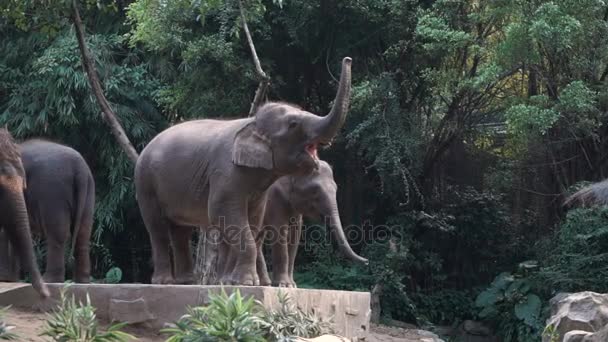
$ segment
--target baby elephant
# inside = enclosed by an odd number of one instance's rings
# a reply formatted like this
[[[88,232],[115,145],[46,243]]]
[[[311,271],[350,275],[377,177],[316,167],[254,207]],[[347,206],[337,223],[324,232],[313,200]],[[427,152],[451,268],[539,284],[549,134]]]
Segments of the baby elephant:
[[[330,165],[323,161],[319,161],[319,169],[306,176],[289,176],[280,178],[269,188],[265,214],[263,224],[264,229],[262,233],[271,238],[273,275],[272,285],[283,287],[296,287],[293,277],[294,265],[302,228],[302,218],[328,220],[328,227],[331,231],[342,253],[351,260],[364,263],[369,261],[353,252],[346,239],[340,220],[336,196],[337,188]],[[264,276],[260,274],[261,282]]]
[[[299,176],[284,176],[271,185],[265,194],[267,199],[263,221],[263,229],[257,238],[258,244],[258,252],[256,264],[260,285],[266,286],[271,284],[266,268],[266,264],[261,249],[265,237],[271,239],[273,276],[272,285],[282,287],[295,287],[297,283],[293,280],[294,264],[302,228],[302,217],[322,220],[327,218],[328,224],[341,251],[350,259],[358,262],[367,263],[367,259],[361,257],[352,251],[344,234],[339,215],[336,196],[337,186],[333,178],[333,173],[329,164],[320,160],[318,169],[307,175]],[[229,273],[234,262],[234,256],[225,249],[220,249],[220,275]],[[221,255],[228,252],[229,256]]]
[[[8,131],[4,129],[0,129],[0,226],[12,244],[19,255],[20,261],[24,267],[31,275],[33,286],[42,297],[48,297],[49,293],[48,289],[43,281],[37,266],[36,262],[31,238],[31,234],[28,217],[28,211],[25,203],[24,192],[28,186],[22,161],[18,147],[14,142],[12,137]],[[3,258],[0,262],[9,262]]]
[[[46,238],[47,254],[46,271],[43,278],[47,282],[56,283],[65,281],[65,248],[71,235],[71,247],[75,257],[74,281],[80,283],[90,283],[90,260],[89,251],[95,201],[95,186],[92,174],[87,164],[81,155],[73,149],[56,143],[40,140],[30,140],[20,144],[20,149],[27,180],[27,187],[25,195],[30,224],[34,234],[40,234]]]

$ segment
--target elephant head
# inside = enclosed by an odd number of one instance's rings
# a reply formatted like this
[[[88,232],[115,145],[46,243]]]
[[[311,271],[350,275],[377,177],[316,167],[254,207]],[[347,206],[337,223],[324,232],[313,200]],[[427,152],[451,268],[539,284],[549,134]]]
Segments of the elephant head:
[[[9,132],[4,129],[0,129],[0,226],[4,228],[20,258],[21,264],[31,274],[33,287],[44,297],[48,297],[49,293],[48,289],[43,281],[37,266],[33,248],[28,214],[25,202],[24,193],[26,186],[26,178],[18,147],[14,142]]]
[[[330,165],[323,161],[319,161],[319,168],[308,175],[297,177],[292,177],[292,192],[289,201],[294,210],[301,213],[305,217],[313,219],[328,219],[329,227],[343,254],[351,260],[367,264],[368,260],[356,254],[351,248],[345,236],[339,214],[336,195],[337,191],[337,186],[333,177],[333,172]]]
[[[331,111],[326,116],[321,117],[289,104],[272,102],[264,105],[257,111],[252,121],[236,134],[233,151],[233,161],[236,165],[261,168],[274,171],[277,175],[300,174],[307,174],[318,167],[317,147],[330,143],[344,123],[348,110],[351,85],[351,58],[347,57],[342,60],[342,70],[339,87]]]

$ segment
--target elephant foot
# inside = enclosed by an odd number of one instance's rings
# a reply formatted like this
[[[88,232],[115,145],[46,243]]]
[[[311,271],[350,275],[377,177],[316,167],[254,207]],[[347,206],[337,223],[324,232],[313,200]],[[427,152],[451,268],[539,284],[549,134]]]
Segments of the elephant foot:
[[[74,278],[74,282],[76,283],[80,283],[87,284],[91,282],[90,275],[76,275]]]
[[[260,277],[259,285],[262,286],[271,286],[272,284],[271,280],[267,277],[262,277],[261,279]]]
[[[63,275],[52,273],[48,273],[48,272],[44,274],[43,278],[45,283],[61,283],[65,282],[65,276]]]
[[[152,284],[174,284],[175,282],[175,280],[172,275],[162,274],[154,274],[152,278]]]
[[[257,276],[255,272],[248,271],[244,271],[240,272],[236,271],[234,272],[233,272],[231,284],[234,285],[251,286],[255,286],[256,284],[256,280]],[[258,283],[259,285],[259,281],[258,279]]]
[[[292,286],[293,288],[291,279],[287,276],[284,276],[278,275],[276,279],[273,282],[273,286],[291,288]]]
[[[191,274],[185,274],[187,275],[176,276],[175,279],[175,284],[187,285],[195,283],[194,278],[195,277]]]

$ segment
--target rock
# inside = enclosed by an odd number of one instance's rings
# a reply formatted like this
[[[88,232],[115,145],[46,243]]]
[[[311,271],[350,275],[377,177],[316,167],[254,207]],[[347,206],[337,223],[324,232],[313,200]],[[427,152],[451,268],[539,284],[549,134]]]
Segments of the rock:
[[[417,329],[417,326],[413,324],[408,323],[396,320],[389,320],[388,323],[391,326],[393,326],[404,329]]]
[[[584,342],[586,337],[593,334],[591,333],[586,331],[578,330],[573,330],[568,332],[564,335],[563,342]]]
[[[465,320],[463,323],[463,330],[467,333],[472,335],[481,336],[488,336],[492,335],[492,330],[480,322],[476,321],[469,320]]]
[[[582,342],[603,342],[608,341],[608,325],[607,325],[599,331],[595,333],[585,336]]]
[[[344,337],[336,335],[324,335],[319,337],[310,339],[304,338],[298,338],[294,341],[305,342],[350,342],[350,340]]]
[[[550,302],[552,315],[547,322],[547,326],[552,325],[555,332],[559,336],[557,341],[566,341],[566,337],[571,341],[581,341],[590,338],[591,333],[596,333],[603,329],[608,323],[608,295],[591,292],[581,292],[569,294],[560,294],[554,297]],[[543,342],[549,342],[550,340],[548,336],[543,336]],[[589,333],[585,335],[580,331]],[[568,331],[573,333],[567,335]]]

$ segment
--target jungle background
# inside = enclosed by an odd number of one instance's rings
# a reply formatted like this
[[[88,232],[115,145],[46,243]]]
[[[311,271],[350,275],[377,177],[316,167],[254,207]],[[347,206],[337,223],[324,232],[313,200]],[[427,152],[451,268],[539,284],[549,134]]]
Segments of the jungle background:
[[[301,287],[372,291],[380,297],[381,320],[400,320],[425,326],[456,324],[465,319],[482,319],[508,341],[527,341],[539,337],[547,312],[547,300],[558,291],[608,291],[608,208],[563,208],[563,198],[586,181],[599,181],[608,175],[608,7],[603,0],[251,0],[243,2],[248,22],[263,68],[272,81],[266,98],[294,103],[314,113],[326,113],[332,104],[342,56],[353,57],[353,92],[350,113],[338,139],[319,156],[333,165],[342,220],[357,251],[370,258],[370,266],[355,265],[342,259],[327,240],[309,241],[298,255],[296,280]],[[236,118],[247,115],[258,81],[241,25],[237,0],[88,0],[79,2],[87,40],[108,99],[138,152],[160,131],[180,121],[208,117]],[[92,252],[95,279],[103,280],[109,270],[122,270],[121,282],[149,282],[151,267],[149,241],[134,197],[133,166],[104,123],[83,69],[68,0],[0,0],[0,125],[5,126],[19,139],[42,137],[70,145],[83,154],[94,173],[98,190]],[[365,241],[355,238],[384,225],[391,234],[374,234]],[[37,246],[41,264],[45,246]]]

